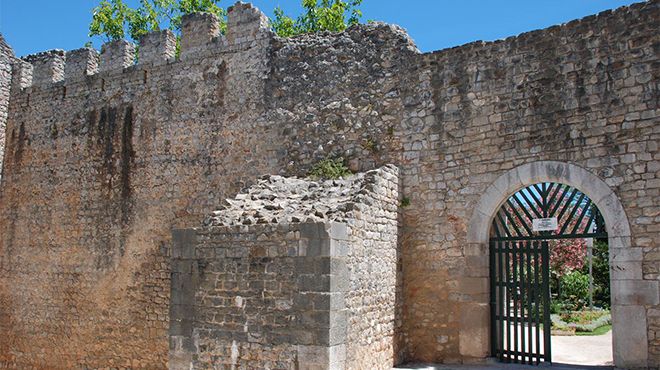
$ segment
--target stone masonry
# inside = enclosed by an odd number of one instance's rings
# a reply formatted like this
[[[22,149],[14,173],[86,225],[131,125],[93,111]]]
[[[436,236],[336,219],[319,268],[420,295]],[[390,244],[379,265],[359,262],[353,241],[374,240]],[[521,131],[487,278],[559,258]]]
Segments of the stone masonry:
[[[344,293],[346,312],[361,312],[349,326],[344,337],[346,367],[367,368],[410,361],[452,363],[479,362],[489,356],[488,291],[488,247],[471,239],[475,221],[487,229],[493,215],[478,213],[504,199],[481,199],[486,194],[513,191],[508,185],[551,178],[578,181],[563,169],[580,174],[580,191],[601,194],[599,209],[622,210],[615,215],[605,214],[611,246],[623,256],[621,278],[612,285],[617,312],[614,327],[615,349],[627,344],[635,351],[615,351],[615,363],[622,368],[660,368],[660,170],[658,100],[660,1],[652,0],[494,42],[478,42],[422,55],[402,28],[381,23],[354,26],[341,33],[322,33],[285,39],[273,35],[262,12],[248,4],[238,3],[228,10],[228,29],[222,34],[214,16],[193,13],[183,19],[180,57],[175,58],[171,33],[160,32],[144,36],[135,65],[134,46],[122,40],[104,45],[100,54],[94,50],[50,51],[15,60],[0,41],[0,128],[7,105],[6,142],[0,197],[0,369],[164,369],[188,358],[202,368],[210,361],[229,361],[257,367],[269,360],[289,367],[300,346],[314,345],[330,357],[344,352],[329,351],[320,327],[308,341],[276,339],[280,322],[268,322],[289,313],[302,320],[302,306],[277,305],[308,289],[299,285],[302,275],[332,275],[332,266],[320,262],[313,272],[293,269],[302,256],[283,251],[263,256],[261,246],[304,243],[303,228],[318,228],[319,240],[331,240],[335,223],[347,225],[349,256],[342,257],[358,276],[397,263],[395,280],[380,291],[361,278]],[[340,209],[333,204],[313,210],[323,215],[305,218],[241,203],[244,189],[303,175],[322,159],[342,156],[354,172],[366,172],[388,164],[396,165],[400,179],[396,253],[374,231],[376,212],[335,219],[325,212]],[[232,291],[215,285],[223,267],[234,270],[241,283]],[[254,295],[270,280],[286,285],[274,301]],[[331,193],[316,193],[313,206],[336,196]],[[388,252],[370,266],[366,261],[380,248]],[[233,320],[231,326],[210,315],[215,310]],[[381,313],[373,308],[390,301],[394,289],[394,318],[388,302]],[[11,84],[5,71],[8,59],[12,60]],[[256,308],[272,311],[273,315],[252,315]],[[234,214],[230,199],[247,214]],[[312,211],[302,200],[294,208]],[[257,269],[252,287],[249,265]],[[234,258],[234,245],[244,246]],[[10,86],[8,106],[3,92]]]
[[[5,128],[7,119],[11,77],[12,68],[12,64],[15,58],[13,51],[6,43],[1,34],[0,36],[0,180],[2,176],[2,168],[5,144]]]
[[[229,202],[229,206],[213,215],[204,228],[174,231],[170,325],[170,369],[231,367],[247,369],[389,369],[394,365],[393,348],[397,257],[398,170],[393,165],[342,180],[319,182],[300,179],[286,179],[278,176],[265,178]]]

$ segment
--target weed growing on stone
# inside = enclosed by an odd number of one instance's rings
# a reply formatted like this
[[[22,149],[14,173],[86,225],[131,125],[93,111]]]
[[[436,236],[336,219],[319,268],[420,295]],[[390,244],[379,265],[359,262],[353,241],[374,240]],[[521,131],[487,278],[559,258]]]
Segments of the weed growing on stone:
[[[376,142],[376,141],[371,138],[366,138],[363,143],[363,147],[373,153],[379,152],[378,151],[378,146]]]
[[[348,176],[352,175],[352,173],[348,167],[347,168],[344,162],[344,159],[340,157],[341,158],[327,158],[320,161],[314,165],[308,174],[309,177],[316,180],[325,179],[337,179],[344,178]]]

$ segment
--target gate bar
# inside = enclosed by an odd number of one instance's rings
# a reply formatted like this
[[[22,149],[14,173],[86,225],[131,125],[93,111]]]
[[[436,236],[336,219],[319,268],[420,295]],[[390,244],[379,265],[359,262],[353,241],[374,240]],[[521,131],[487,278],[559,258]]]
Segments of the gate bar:
[[[509,304],[510,296],[509,289],[505,289],[505,297],[504,301],[505,305],[506,329],[506,337],[507,335],[506,341],[507,345],[506,348],[509,349],[511,348],[511,334],[510,315]],[[510,264],[509,247],[508,243],[504,243],[506,247],[505,258],[505,282],[508,283],[509,281]],[[506,359],[507,362],[511,362],[511,360],[508,356]]]
[[[539,272],[540,274],[539,265],[539,251],[540,241],[535,241],[532,243],[536,244],[536,248],[534,248],[535,280],[536,293],[535,296],[535,312],[536,318],[535,323],[536,329],[535,338],[535,342],[537,350],[536,356],[536,360],[537,366],[541,361],[541,352],[540,348],[541,343],[540,334],[540,307],[539,307],[541,300],[542,289],[538,289],[540,284],[539,283]]]
[[[496,290],[496,255],[498,254],[496,251],[496,246],[497,242],[490,241],[489,262],[491,267],[489,272],[490,278],[490,303],[491,325],[490,329],[491,343],[491,352],[493,356],[497,355],[497,335],[498,337],[497,328],[497,319],[496,304],[497,298],[494,293]]]
[[[550,342],[551,338],[550,311],[550,302],[549,277],[549,246],[547,240],[541,241],[542,249],[542,255],[543,290],[544,309],[543,311],[544,317],[544,354],[546,362],[551,363],[551,346]]]
[[[518,255],[516,245],[518,244],[514,242],[510,243],[512,248],[513,272],[513,288],[511,294],[513,307],[513,325],[514,345],[513,350],[519,353],[518,334],[518,320],[517,297],[517,289],[514,288],[518,282],[518,276],[517,272],[518,268]],[[517,354],[514,358],[514,362],[519,363]],[[513,290],[516,290],[515,293]]]
[[[519,299],[519,303],[520,309],[519,315],[521,336],[521,347],[520,349],[522,353],[521,362],[526,364],[527,341],[526,342],[525,329],[526,319],[524,311],[525,283],[524,284],[525,276],[524,272],[525,250],[526,241],[522,241],[517,243],[519,246],[519,275],[520,285],[519,283],[520,290],[518,295]]]

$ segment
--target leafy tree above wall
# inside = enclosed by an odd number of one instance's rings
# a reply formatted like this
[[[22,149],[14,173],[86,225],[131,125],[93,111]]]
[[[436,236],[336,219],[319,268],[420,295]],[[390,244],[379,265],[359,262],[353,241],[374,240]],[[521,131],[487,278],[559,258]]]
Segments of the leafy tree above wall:
[[[359,23],[362,14],[359,7],[363,0],[352,0],[348,1],[336,0],[302,0],[304,11],[302,15],[295,19],[284,14],[283,10],[278,6],[274,11],[275,17],[271,22],[273,29],[279,36],[286,37],[290,37],[296,35],[323,31],[340,32],[345,30],[349,26]]]
[[[224,33],[226,29],[226,10],[219,6],[220,0],[141,0],[139,8],[131,8],[122,0],[100,0],[98,5],[93,10],[92,19],[89,26],[89,37],[99,36],[109,41],[127,38],[137,41],[140,37],[149,32],[167,28],[180,35],[181,19],[183,15],[195,12],[206,12],[214,14],[220,19],[220,30]],[[285,14],[279,6],[274,11],[275,17],[271,21],[272,28],[279,36],[288,37],[300,34],[324,31],[341,32],[349,26],[358,23],[362,14],[359,8],[362,0],[301,0],[304,12],[295,19]]]

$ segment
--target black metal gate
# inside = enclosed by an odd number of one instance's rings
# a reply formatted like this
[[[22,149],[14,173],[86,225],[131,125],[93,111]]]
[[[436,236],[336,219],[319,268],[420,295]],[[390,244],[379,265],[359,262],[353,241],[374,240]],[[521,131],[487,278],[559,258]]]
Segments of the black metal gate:
[[[572,238],[606,238],[603,221],[599,211],[588,197],[578,190],[567,185],[552,183],[539,183],[527,187],[514,194],[503,204],[493,220],[490,245],[491,353],[502,362],[533,364],[551,361],[550,278],[550,252],[553,240]]]

